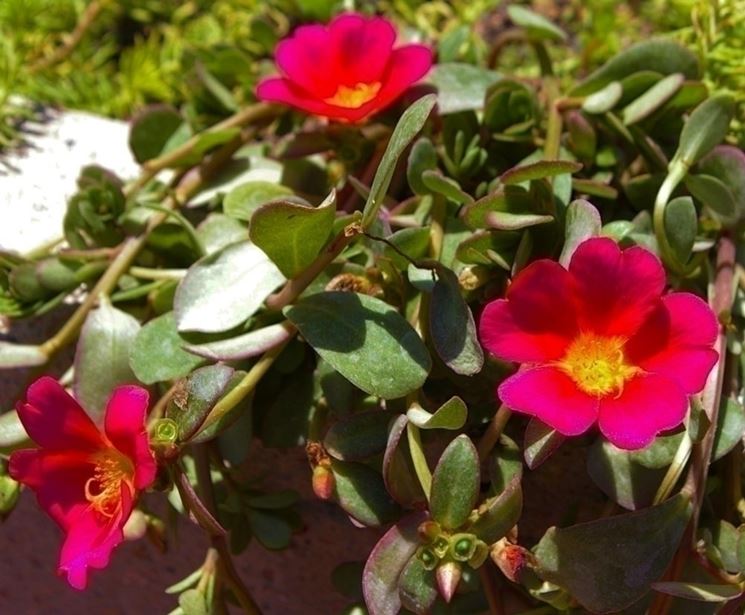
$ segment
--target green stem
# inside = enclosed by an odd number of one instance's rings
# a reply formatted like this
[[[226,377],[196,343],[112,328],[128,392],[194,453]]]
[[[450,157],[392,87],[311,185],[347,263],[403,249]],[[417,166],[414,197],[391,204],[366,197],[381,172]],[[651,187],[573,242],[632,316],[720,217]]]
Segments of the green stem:
[[[129,274],[135,277],[142,279],[158,281],[167,280],[171,281],[174,280],[178,281],[185,277],[187,270],[185,269],[158,269],[135,266],[129,268]]]
[[[420,431],[418,427],[409,421],[407,424],[407,438],[410,450],[411,457],[417,477],[421,485],[428,502],[430,498],[432,479],[432,475],[426,460],[421,439]]]
[[[495,414],[487,429],[482,436],[478,444],[477,449],[481,460],[485,459],[499,440],[504,429],[512,414],[511,410],[503,404],[502,404]]]
[[[217,402],[201,425],[200,430],[203,430],[222,418],[234,408],[253,391],[261,379],[266,373],[287,344],[294,337],[294,333],[281,343],[265,353],[234,388]]]
[[[692,443],[690,438],[686,432],[685,432],[671,464],[661,482],[653,501],[653,505],[660,504],[668,498],[686,466],[692,450]]]
[[[200,257],[205,255],[206,251],[193,225],[181,214],[178,211],[157,205],[153,204],[146,204],[145,208],[160,212],[175,219],[182,227],[188,235]]]

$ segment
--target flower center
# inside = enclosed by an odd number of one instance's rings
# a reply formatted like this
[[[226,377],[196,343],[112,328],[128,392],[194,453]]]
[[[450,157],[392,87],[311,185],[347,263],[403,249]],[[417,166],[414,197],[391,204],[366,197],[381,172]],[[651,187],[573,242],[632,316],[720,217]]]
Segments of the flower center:
[[[93,460],[95,467],[93,476],[85,482],[85,496],[96,511],[106,517],[112,517],[118,512],[121,505],[121,487],[122,483],[126,484],[130,490],[134,492],[132,481],[134,470],[132,462],[122,454],[113,449],[106,449],[95,454]]]
[[[354,86],[350,87],[343,85],[339,86],[334,96],[325,99],[324,102],[339,107],[355,109],[360,107],[374,98],[378,93],[381,87],[381,82],[375,82],[371,83],[358,83]]]
[[[587,394],[599,397],[606,396],[610,394],[620,395],[626,382],[641,371],[638,367],[627,364],[623,351],[625,340],[619,337],[605,337],[590,333],[582,333],[570,345],[564,357],[559,363],[559,367],[572,378],[579,388]]]

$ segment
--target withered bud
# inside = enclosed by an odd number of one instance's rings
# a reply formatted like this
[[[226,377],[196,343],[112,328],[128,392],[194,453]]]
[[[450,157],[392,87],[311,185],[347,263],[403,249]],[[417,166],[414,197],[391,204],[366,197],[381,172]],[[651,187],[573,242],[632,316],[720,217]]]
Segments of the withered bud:
[[[524,572],[534,566],[534,557],[531,552],[519,545],[510,543],[503,538],[492,546],[490,554],[492,560],[509,580],[516,583],[520,583]]]
[[[464,290],[469,291],[476,290],[488,282],[491,276],[488,268],[478,265],[465,267],[461,272],[458,277],[459,284]]]
[[[330,291],[353,292],[363,294],[371,295],[376,287],[366,278],[362,276],[350,273],[341,273],[330,280],[325,287],[325,291]]]

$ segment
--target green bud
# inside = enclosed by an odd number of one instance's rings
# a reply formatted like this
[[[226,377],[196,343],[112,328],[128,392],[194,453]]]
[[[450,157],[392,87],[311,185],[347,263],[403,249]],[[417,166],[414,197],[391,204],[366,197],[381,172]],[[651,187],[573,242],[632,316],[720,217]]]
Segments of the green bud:
[[[422,548],[418,553],[418,557],[424,566],[425,570],[432,570],[436,567],[439,560],[438,556],[429,549],[427,548]]]
[[[172,444],[176,442],[178,438],[179,431],[177,423],[173,420],[168,418],[163,418],[158,420],[153,429],[151,438],[154,444]]]
[[[458,561],[468,561],[472,556],[475,550],[475,545],[476,537],[470,534],[461,533],[453,535],[450,539],[450,552],[453,558]]]
[[[447,553],[449,549],[450,543],[448,539],[443,536],[438,536],[432,544],[432,548],[439,559],[443,558]]]
[[[20,484],[7,475],[2,475],[0,478],[0,519],[4,520],[12,511],[15,507],[20,495]]]
[[[48,294],[40,283],[36,273],[36,265],[33,263],[25,263],[11,269],[9,278],[10,286],[12,291],[15,296],[24,301],[34,301],[42,299]]]

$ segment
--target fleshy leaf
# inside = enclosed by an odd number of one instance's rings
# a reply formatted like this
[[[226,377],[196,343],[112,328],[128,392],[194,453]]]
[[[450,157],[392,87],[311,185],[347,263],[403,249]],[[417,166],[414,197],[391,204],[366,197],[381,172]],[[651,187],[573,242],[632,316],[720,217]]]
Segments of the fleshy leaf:
[[[561,265],[568,268],[572,256],[577,247],[585,240],[600,234],[601,220],[599,212],[589,201],[579,199],[570,203],[566,211],[565,224],[565,242],[559,260]]]
[[[452,441],[442,454],[433,474],[430,501],[430,511],[434,520],[447,529],[456,529],[463,525],[474,507],[478,495],[480,476],[478,454],[471,440],[465,435],[460,435]]]
[[[402,606],[406,609],[418,615],[428,614],[438,595],[434,571],[426,569],[422,561],[418,557],[412,556],[402,572],[399,581],[399,590]]]
[[[464,426],[467,416],[467,409],[466,405],[460,397],[455,396],[446,402],[432,414],[431,414],[420,407],[414,406],[408,409],[406,415],[409,421],[421,429],[439,429],[458,430]]]
[[[391,521],[399,512],[399,506],[392,500],[387,492],[382,478],[379,472],[361,463],[340,461],[334,459],[331,466],[335,481],[335,494],[341,508],[348,514],[362,524],[369,527],[375,527]]]
[[[482,108],[488,87],[500,79],[499,73],[469,64],[452,62],[452,63],[436,64],[431,71],[428,80],[438,89],[437,100],[439,114],[444,115]]]
[[[524,455],[526,464],[531,470],[536,468],[552,455],[564,441],[566,438],[555,430],[533,417],[528,424],[525,434],[524,449]]]
[[[294,194],[292,190],[280,184],[262,180],[255,180],[243,183],[235,187],[226,194],[223,200],[223,210],[226,215],[234,219],[246,221],[251,220],[254,213],[263,205],[271,201],[288,197]]]
[[[355,413],[348,417],[333,424],[324,437],[324,446],[330,455],[340,460],[347,461],[354,461],[366,459],[380,453],[385,450],[388,437],[388,425],[393,417],[393,413],[380,410],[375,410],[367,412]]]

